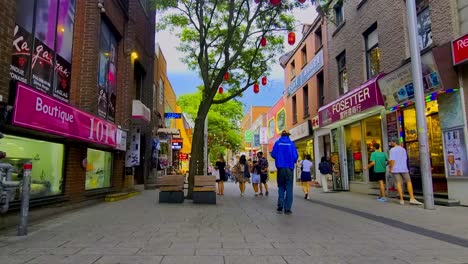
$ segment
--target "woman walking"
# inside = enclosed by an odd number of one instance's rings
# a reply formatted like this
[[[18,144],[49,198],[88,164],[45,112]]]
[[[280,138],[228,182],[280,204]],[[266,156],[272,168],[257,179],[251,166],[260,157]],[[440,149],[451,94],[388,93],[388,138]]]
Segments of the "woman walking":
[[[254,160],[251,172],[252,172],[252,179],[251,179],[253,187],[255,194],[255,196],[258,196],[259,186],[260,183],[261,185],[261,174],[260,176],[261,170],[260,165],[258,161],[256,160]]]
[[[309,192],[310,188],[311,176],[311,169],[313,164],[311,160],[311,157],[309,154],[305,155],[305,159],[301,161],[301,183],[303,191],[305,195],[304,199],[308,199]]]
[[[239,184],[239,189],[241,193],[241,196],[244,196],[245,188],[246,181],[247,181],[250,175],[248,162],[247,161],[245,155],[241,155],[238,162],[233,166],[232,172],[235,176],[236,180]]]
[[[217,169],[219,174],[219,178],[220,179],[216,180],[218,184],[218,195],[224,195],[224,182],[227,181],[226,173],[225,171],[226,163],[223,157],[222,153],[219,153],[217,157],[217,160],[215,164],[215,169]]]

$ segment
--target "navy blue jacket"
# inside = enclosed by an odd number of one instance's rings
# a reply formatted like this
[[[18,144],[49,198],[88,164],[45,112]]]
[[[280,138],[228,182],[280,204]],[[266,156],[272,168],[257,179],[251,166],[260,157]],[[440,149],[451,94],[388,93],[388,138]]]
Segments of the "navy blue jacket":
[[[298,153],[294,143],[288,136],[281,136],[275,143],[271,155],[275,160],[276,168],[287,168],[294,169],[296,163],[298,159]]]

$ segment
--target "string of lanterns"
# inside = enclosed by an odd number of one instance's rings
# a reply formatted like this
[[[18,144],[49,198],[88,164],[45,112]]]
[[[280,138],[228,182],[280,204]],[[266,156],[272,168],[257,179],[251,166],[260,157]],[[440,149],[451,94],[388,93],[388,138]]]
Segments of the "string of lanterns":
[[[289,32],[287,36],[287,41],[290,46],[294,45],[296,41],[296,36],[295,32]],[[264,48],[267,44],[267,38],[263,36],[260,40],[260,46]],[[282,0],[269,0],[270,4],[271,4],[276,6],[281,4]],[[258,83],[255,83],[253,87],[253,92],[257,94],[260,90],[259,85]],[[267,84],[267,77],[263,76],[261,80],[261,84],[264,86],[268,85]],[[230,77],[229,72],[224,73],[224,81],[228,81]],[[218,89],[218,93],[221,94],[223,93],[223,87],[220,86]],[[302,4],[306,2],[306,0],[297,0],[298,2]],[[261,2],[263,0],[254,0],[257,4]],[[311,0],[311,4],[315,4],[316,0]]]

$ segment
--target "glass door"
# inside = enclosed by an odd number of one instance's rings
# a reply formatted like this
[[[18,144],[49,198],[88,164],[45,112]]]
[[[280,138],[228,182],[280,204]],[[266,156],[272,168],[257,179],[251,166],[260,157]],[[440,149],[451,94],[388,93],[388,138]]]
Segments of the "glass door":
[[[350,181],[359,182],[364,182],[363,164],[362,141],[361,142],[362,134],[362,127],[361,122],[356,122],[358,123],[351,124],[344,127],[345,140],[345,144],[347,164],[348,177]]]

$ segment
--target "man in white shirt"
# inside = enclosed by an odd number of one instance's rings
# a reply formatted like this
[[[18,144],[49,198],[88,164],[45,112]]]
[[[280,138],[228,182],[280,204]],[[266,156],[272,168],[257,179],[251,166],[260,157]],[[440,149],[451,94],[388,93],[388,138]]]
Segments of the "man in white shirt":
[[[417,205],[421,205],[421,203],[414,198],[413,188],[407,165],[407,153],[405,149],[398,144],[398,138],[392,138],[390,142],[392,147],[389,154],[389,172],[393,175],[396,180],[397,184],[397,188],[399,195],[401,205],[404,205],[402,185],[403,178],[407,184],[407,188],[410,198],[410,204]]]

